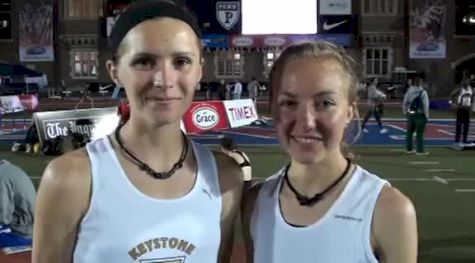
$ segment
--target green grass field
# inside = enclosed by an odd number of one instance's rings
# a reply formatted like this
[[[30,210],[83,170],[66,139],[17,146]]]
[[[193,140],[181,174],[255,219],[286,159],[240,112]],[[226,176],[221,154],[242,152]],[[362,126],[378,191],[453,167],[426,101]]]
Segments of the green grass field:
[[[356,147],[352,149],[356,156],[356,162],[370,171],[387,179],[409,197],[413,202],[417,211],[420,245],[419,252],[420,258],[419,262],[426,263],[449,263],[475,262],[475,191],[475,166],[473,162],[475,156],[475,152],[461,152],[446,148],[428,148],[430,155],[426,156],[409,156],[404,154],[401,148],[375,147]],[[247,152],[252,160],[255,178],[264,178],[272,174],[282,166],[287,160],[282,151],[276,147],[245,147],[241,148]],[[50,158],[19,153],[11,153],[4,146],[0,151],[1,156],[20,166],[30,174],[37,186],[43,170]]]

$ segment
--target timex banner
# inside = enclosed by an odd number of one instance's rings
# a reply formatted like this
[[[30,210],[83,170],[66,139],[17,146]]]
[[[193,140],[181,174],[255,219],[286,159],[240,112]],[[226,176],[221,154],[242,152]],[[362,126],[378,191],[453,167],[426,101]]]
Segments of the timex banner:
[[[319,8],[320,12],[318,12],[322,15],[350,15],[352,11],[352,9],[351,0],[320,0],[319,3]]]
[[[357,17],[350,15],[321,15],[317,18],[319,19],[318,24],[319,28],[318,33],[331,34],[348,34],[357,33]]]

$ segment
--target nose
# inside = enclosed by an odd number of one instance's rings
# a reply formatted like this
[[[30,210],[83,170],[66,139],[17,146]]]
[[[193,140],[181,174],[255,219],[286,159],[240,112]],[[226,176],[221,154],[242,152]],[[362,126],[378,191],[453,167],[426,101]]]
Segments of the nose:
[[[167,88],[172,88],[174,85],[176,78],[176,74],[173,67],[169,62],[163,61],[157,66],[157,70],[154,72],[153,77],[153,85],[154,87],[162,89]]]
[[[318,114],[314,108],[313,103],[309,102],[308,103],[302,104],[301,104],[297,113],[298,114],[297,118],[298,122],[299,125],[306,130],[316,129],[316,119]]]

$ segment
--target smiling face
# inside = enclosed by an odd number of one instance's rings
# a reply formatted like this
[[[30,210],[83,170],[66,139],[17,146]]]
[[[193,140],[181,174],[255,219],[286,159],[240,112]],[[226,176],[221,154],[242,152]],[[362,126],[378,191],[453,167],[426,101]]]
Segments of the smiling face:
[[[139,119],[159,125],[174,123],[179,121],[192,102],[195,88],[202,75],[202,67],[199,40],[190,26],[184,22],[173,18],[159,18],[144,21],[133,28],[128,32],[121,44],[118,61],[108,63],[108,68],[112,78],[124,86],[131,108],[131,118]]]
[[[311,164],[320,162],[332,156],[340,154],[340,146],[346,128],[352,119],[355,111],[355,103],[350,102],[349,98],[350,78],[344,72],[342,66],[334,58],[294,58],[289,60],[283,69],[279,85],[274,102],[274,112],[277,134],[282,146],[293,160],[303,164]]]

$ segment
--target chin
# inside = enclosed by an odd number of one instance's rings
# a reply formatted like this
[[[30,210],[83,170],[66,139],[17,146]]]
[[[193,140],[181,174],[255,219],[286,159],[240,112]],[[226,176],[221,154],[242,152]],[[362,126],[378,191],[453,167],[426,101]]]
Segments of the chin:
[[[289,152],[290,157],[291,155],[292,160],[296,161],[299,163],[306,165],[310,165],[319,163],[325,159],[325,154],[320,152],[321,153],[305,153],[293,152]]]

